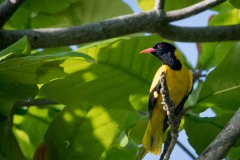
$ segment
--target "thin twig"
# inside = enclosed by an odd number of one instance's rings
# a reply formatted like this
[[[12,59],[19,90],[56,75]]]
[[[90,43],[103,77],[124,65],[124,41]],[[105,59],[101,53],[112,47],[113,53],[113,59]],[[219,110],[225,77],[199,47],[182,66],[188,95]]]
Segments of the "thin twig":
[[[175,116],[174,111],[174,102],[170,99],[169,94],[169,93],[165,76],[165,73],[163,72],[160,77],[161,88],[160,92],[161,92],[164,105],[164,109],[166,110],[169,121],[171,128],[170,132],[171,136],[171,141],[165,154],[163,160],[167,160],[169,159],[175,145],[176,145],[177,141],[178,135],[179,119]]]
[[[212,142],[203,152],[197,159],[198,160],[218,160],[223,158],[231,147],[236,143],[240,135],[240,107],[235,114],[224,128],[217,136]]]
[[[164,158],[167,152],[172,140],[171,133],[171,131],[168,131],[167,134],[167,138],[165,142],[164,143],[164,148],[159,160],[164,160]]]
[[[12,126],[13,122],[13,118],[15,113],[17,110],[18,109],[21,107],[37,106],[41,106],[54,104],[58,104],[58,103],[53,101],[49,99],[41,98],[42,99],[38,99],[30,100],[32,99],[21,101],[14,102],[16,103],[13,106],[10,117],[9,121],[11,126]]]
[[[39,98],[41,99],[28,100],[22,101],[18,101],[14,104],[19,107],[28,106],[41,106],[45,105],[58,104],[58,103],[49,99],[43,98]]]
[[[179,141],[177,141],[177,145],[183,150],[184,150],[186,154],[192,158],[193,160],[196,159],[196,158],[193,153],[190,152],[188,148],[187,148]]]
[[[0,15],[1,19],[0,24],[0,28],[4,27],[3,26],[10,18],[21,5],[25,0],[5,0],[0,6]]]

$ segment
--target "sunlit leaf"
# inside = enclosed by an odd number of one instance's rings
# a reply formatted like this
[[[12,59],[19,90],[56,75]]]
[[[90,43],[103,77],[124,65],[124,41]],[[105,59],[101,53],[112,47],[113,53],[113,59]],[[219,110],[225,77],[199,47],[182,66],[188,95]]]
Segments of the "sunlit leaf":
[[[0,63],[0,74],[7,76],[11,79],[22,83],[31,84],[36,84],[39,80],[41,83],[41,78],[45,75],[51,78],[57,78],[65,76],[66,74],[63,69],[60,65],[67,59],[73,57],[71,58],[76,59],[81,58],[85,60],[85,58],[92,59],[92,58],[82,53],[70,52],[65,52],[61,53],[52,55],[51,54],[47,55],[46,54],[42,55],[35,55],[16,58]],[[46,74],[51,72],[52,74],[54,71],[54,75],[46,75]]]
[[[83,62],[82,60],[70,60],[66,61],[61,65],[64,69],[65,66],[70,66],[73,68],[65,69],[65,72],[71,74],[63,79],[56,80],[44,85],[42,89],[47,95],[49,97],[54,100],[66,104],[75,103],[80,101],[92,103],[94,99],[95,103],[110,107],[127,107],[131,106],[137,109],[145,108],[145,104],[150,84],[153,76],[155,72],[160,65],[160,61],[151,55],[140,55],[139,53],[141,50],[153,45],[159,40],[159,36],[146,37],[124,38],[114,39],[83,47],[78,51],[86,53],[95,59],[96,63]],[[54,94],[57,89],[58,94]],[[62,88],[60,91],[58,87]]]
[[[105,108],[100,106],[96,106],[92,107],[86,104],[76,104],[78,105],[67,106],[61,113],[53,122],[50,126],[46,134],[45,139],[50,158],[59,159],[80,159],[84,160],[93,159],[99,159],[102,155],[102,160],[109,156],[114,159],[110,154],[114,146],[120,148],[120,144],[119,138],[121,131],[125,129],[131,123],[131,119],[134,120],[136,116],[136,113],[125,110],[119,108],[111,109],[106,110]],[[136,146],[131,149],[136,150]],[[130,151],[128,151],[123,148],[126,153]],[[104,158],[103,154],[107,154],[105,158]],[[133,158],[133,154],[130,152],[131,154]]]
[[[28,159],[32,159],[34,153],[37,147],[43,140],[44,135],[49,125],[52,120],[59,112],[59,110],[52,106],[49,108],[50,106],[40,109],[42,108],[34,107],[32,106],[27,110],[23,108],[16,111],[14,118],[14,125],[13,130],[19,144],[23,152],[25,157]],[[23,114],[20,113],[24,111],[27,111]]]
[[[1,51],[0,52],[0,61],[2,61],[13,58],[29,55],[31,53],[31,49],[30,45],[26,36],[24,37],[15,43],[5,49]]]
[[[222,12],[219,14],[218,14],[211,18],[209,25],[213,26],[214,24],[214,26],[217,25],[217,26],[220,25],[229,25],[238,24],[240,23],[240,19],[239,10],[237,9],[233,9],[228,11]]]
[[[186,0],[182,0],[177,3],[175,2],[177,1],[171,0],[167,0],[169,1],[165,1],[165,5],[164,7],[166,8],[163,8],[167,11],[171,10],[175,10],[183,8],[194,4],[198,2],[200,2],[200,0],[191,0],[193,1]],[[143,11],[147,11],[153,9],[155,2],[154,0],[137,0],[138,4]]]

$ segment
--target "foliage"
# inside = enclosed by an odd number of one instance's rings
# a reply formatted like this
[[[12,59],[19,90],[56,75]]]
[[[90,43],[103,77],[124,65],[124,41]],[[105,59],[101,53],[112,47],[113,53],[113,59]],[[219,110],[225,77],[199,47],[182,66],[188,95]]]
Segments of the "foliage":
[[[148,91],[153,76],[160,64],[159,60],[151,56],[137,54],[142,50],[163,39],[157,35],[151,35],[147,36],[140,34],[116,38],[84,45],[56,48],[32,50],[26,36],[0,52],[0,101],[1,105],[0,112],[0,159],[32,159],[36,150],[40,144],[46,148],[45,150],[38,150],[38,152],[48,152],[49,158],[54,159],[99,159],[103,160],[118,159],[134,159],[138,150],[138,146],[145,130],[147,119],[147,109]],[[189,142],[199,155],[225,125],[240,105],[238,97],[240,93],[240,61],[239,54],[240,42],[216,42],[200,44],[202,48],[199,54],[197,67],[193,68],[185,61],[186,65],[193,71],[197,70],[210,72],[207,76],[205,81],[198,80],[186,106],[190,109],[185,118],[183,127],[186,131]],[[132,12],[128,6],[120,0],[111,1],[101,0],[87,0],[51,1],[29,0],[24,3],[3,28],[8,29],[15,29],[53,27],[66,27],[94,22],[115,16],[127,14]],[[209,19],[209,25],[230,24],[240,23],[238,11],[234,6],[240,6],[234,1],[230,1],[233,5],[227,2],[213,9],[220,12]],[[199,1],[184,1],[184,3],[173,3],[167,0],[166,7],[168,11],[188,6]],[[239,159],[239,148],[237,143],[226,156],[230,159]],[[216,115],[215,117],[203,117],[199,115],[210,107]],[[149,10],[153,6],[145,6],[146,1],[138,0],[139,5],[144,10]],[[36,100],[40,100],[41,105],[35,104]],[[44,100],[52,100],[49,104]]]

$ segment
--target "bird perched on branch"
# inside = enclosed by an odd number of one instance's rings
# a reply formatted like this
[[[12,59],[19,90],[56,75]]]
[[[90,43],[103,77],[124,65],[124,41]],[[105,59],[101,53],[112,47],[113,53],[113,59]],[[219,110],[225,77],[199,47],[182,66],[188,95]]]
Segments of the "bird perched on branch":
[[[144,148],[149,152],[156,154],[160,154],[162,147],[162,138],[163,132],[167,129],[168,125],[167,120],[168,122],[168,117],[166,116],[166,112],[163,108],[162,100],[162,96],[160,92],[161,87],[160,80],[160,76],[164,71],[166,76],[165,76],[169,92],[170,99],[174,101],[175,107],[174,113],[178,114],[182,109],[186,100],[191,92],[193,83],[192,77],[192,73],[183,65],[181,57],[179,53],[176,48],[172,45],[166,42],[161,42],[156,44],[151,48],[145,49],[139,53],[150,53],[158,58],[162,61],[162,65],[156,73],[154,78],[150,89],[148,110],[149,112],[149,121],[142,142]]]

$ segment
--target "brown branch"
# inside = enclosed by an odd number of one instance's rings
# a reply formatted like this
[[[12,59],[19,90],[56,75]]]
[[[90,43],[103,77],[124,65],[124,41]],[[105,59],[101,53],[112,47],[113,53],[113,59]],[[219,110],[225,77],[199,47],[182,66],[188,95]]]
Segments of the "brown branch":
[[[90,24],[67,28],[38,29],[14,30],[4,30],[0,31],[0,48],[5,48],[18,40],[25,35],[27,36],[31,44],[32,48],[45,48],[54,47],[65,46],[89,42],[111,38],[128,34],[137,33],[141,32],[160,33],[162,37],[177,41],[196,42],[196,41],[200,42],[236,40],[240,40],[240,25],[225,26],[213,27],[201,27],[197,28],[183,27],[179,27],[171,25],[166,24],[165,22],[171,21],[176,17],[175,19],[184,18],[192,15],[198,13],[193,10],[197,7],[187,8],[178,10],[174,11],[168,12],[164,14],[158,10],[154,10],[147,12],[137,14],[133,14],[117,17],[99,22]],[[198,3],[198,12],[208,9],[208,8],[223,2],[225,0],[208,0],[203,2]]]
[[[4,0],[0,6],[0,18],[1,16],[0,24],[0,28],[4,27],[3,26],[15,12],[21,5],[25,0]]]
[[[178,118],[175,116],[174,111],[174,102],[170,99],[169,94],[168,88],[167,86],[167,82],[165,77],[165,73],[163,72],[160,77],[161,88],[160,93],[161,91],[164,107],[165,111],[166,110],[169,121],[171,128],[171,129],[168,134],[172,135],[170,136],[168,136],[167,143],[168,143],[170,142],[169,146],[168,144],[167,145],[166,153],[163,154],[165,155],[160,157],[163,157],[163,160],[167,160],[169,159],[172,152],[177,142],[178,134],[179,122],[180,122]],[[172,139],[169,142],[168,141],[168,139]]]
[[[225,127],[218,135],[213,141],[204,151],[197,159],[198,160],[218,160],[223,158],[231,147],[233,146],[238,139],[240,135],[240,107],[238,110]]]

